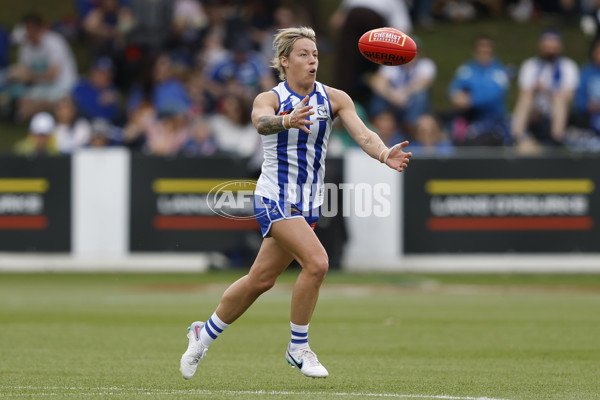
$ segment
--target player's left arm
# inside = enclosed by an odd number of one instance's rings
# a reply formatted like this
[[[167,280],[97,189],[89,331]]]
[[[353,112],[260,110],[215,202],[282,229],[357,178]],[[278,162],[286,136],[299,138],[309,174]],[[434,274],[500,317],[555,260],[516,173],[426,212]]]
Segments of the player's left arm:
[[[404,152],[403,150],[410,142],[405,141],[388,148],[376,133],[369,129],[358,116],[352,99],[344,92],[340,90],[328,87],[327,90],[331,102],[333,115],[339,116],[342,121],[344,126],[351,136],[364,151],[370,156],[389,166],[391,168],[401,172],[407,167],[412,156],[412,152]]]

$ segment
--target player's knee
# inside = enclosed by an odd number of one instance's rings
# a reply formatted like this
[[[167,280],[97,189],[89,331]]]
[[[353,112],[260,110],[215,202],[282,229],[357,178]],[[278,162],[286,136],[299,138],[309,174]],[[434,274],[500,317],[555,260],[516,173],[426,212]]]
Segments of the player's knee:
[[[314,279],[320,282],[324,280],[329,268],[329,262],[327,254],[322,254],[318,255],[312,256],[305,267],[305,268],[311,275]]]

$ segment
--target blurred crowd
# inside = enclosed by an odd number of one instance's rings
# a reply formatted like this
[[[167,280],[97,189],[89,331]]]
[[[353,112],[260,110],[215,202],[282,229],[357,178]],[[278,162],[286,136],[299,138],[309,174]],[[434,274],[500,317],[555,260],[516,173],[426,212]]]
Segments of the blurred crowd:
[[[417,41],[422,50],[413,62],[401,67],[383,67],[369,62],[357,52],[356,43],[362,33],[380,26],[392,26],[410,34],[414,26],[432,30],[438,20],[465,21],[480,16],[508,16],[522,22],[542,13],[554,13],[580,20],[583,32],[592,38],[599,37],[600,0],[565,0],[545,1],[523,0],[343,0],[324,27],[316,16],[317,0],[308,0],[301,4],[277,0],[74,0],[75,20],[50,24],[36,13],[27,14],[11,30],[0,30],[0,119],[28,124],[29,134],[16,144],[15,151],[20,154],[69,154],[83,147],[125,146],[134,151],[163,156],[206,156],[228,154],[257,159],[261,157],[260,139],[250,121],[251,104],[256,95],[277,85],[276,71],[269,66],[273,56],[272,37],[278,29],[300,25],[313,25],[320,37],[339,39],[336,43],[320,42],[321,51],[334,51],[334,82],[325,82],[348,92],[356,103],[360,115],[390,145],[408,138],[416,151],[448,154],[458,146],[513,146],[533,150],[543,145],[566,146],[577,149],[600,149],[600,41],[594,39],[589,63],[581,65],[562,55],[563,39],[560,30],[546,29],[540,33],[537,53],[519,67],[516,80],[520,92],[514,110],[507,110],[506,99],[512,76],[494,53],[494,39],[483,35],[473,40],[473,57],[459,67],[447,91],[450,109],[433,112],[430,92],[436,82],[437,66],[426,54],[426,45]],[[353,145],[342,127],[336,127],[330,149],[335,152]],[[17,48],[15,61],[8,57],[12,46]]]

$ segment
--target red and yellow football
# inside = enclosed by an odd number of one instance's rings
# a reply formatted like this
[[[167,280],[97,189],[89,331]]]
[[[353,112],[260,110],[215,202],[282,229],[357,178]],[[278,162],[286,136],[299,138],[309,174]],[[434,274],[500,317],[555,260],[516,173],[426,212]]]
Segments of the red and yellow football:
[[[411,37],[396,29],[387,27],[370,30],[363,34],[359,40],[358,47],[362,55],[371,61],[378,64],[395,66],[405,64],[411,61],[415,56],[417,52],[417,47],[415,42]]]

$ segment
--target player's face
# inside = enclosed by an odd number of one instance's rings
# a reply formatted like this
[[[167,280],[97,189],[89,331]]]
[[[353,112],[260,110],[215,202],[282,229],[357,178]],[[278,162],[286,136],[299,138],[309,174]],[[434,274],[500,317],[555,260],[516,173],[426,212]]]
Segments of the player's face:
[[[289,57],[282,63],[287,69],[287,73],[288,79],[297,80],[303,83],[310,83],[315,81],[318,67],[318,52],[315,44],[312,40],[305,38],[301,38],[296,41],[293,46]]]

